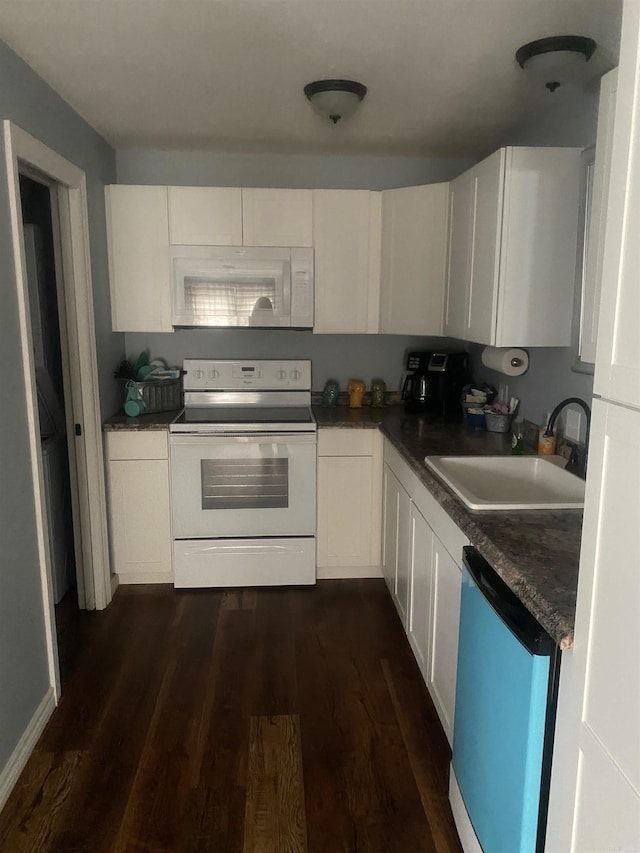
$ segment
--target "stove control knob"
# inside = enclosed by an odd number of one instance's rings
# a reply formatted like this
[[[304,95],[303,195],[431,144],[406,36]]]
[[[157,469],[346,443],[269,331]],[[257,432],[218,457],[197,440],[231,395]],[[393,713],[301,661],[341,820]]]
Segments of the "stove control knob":
[[[277,371],[276,376],[278,380],[285,380],[287,377],[287,371],[281,369]]]
[[[193,374],[194,378],[198,380],[202,379],[204,377],[204,373],[202,369],[196,369]]]
[[[290,376],[293,381],[297,381],[300,379],[301,375],[300,371],[296,369],[295,369],[291,371]]]
[[[211,380],[215,380],[220,377],[219,376],[219,371],[215,369],[213,369],[209,371],[209,377]]]

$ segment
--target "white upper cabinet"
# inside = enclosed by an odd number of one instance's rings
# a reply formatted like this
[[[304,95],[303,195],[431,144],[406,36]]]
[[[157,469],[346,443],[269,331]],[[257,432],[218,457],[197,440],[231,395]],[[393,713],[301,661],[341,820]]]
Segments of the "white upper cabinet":
[[[313,243],[312,222],[312,190],[298,189],[277,189],[250,188],[242,190],[243,244],[249,246],[298,247],[311,247]]]
[[[382,194],[382,233],[380,301],[380,331],[384,333],[403,334],[442,335],[444,292],[447,261],[447,232],[449,183],[386,190]]]
[[[444,335],[464,340],[467,333],[467,296],[470,282],[473,217],[472,193],[473,181],[472,172],[465,172],[450,183],[449,258],[444,323]]]
[[[492,336],[496,323],[500,238],[500,224],[502,216],[502,208],[505,153],[503,149],[478,164],[472,174],[471,190],[472,210],[472,247],[468,296],[466,300],[466,339],[472,341],[488,341]]]
[[[381,194],[364,190],[313,190],[313,241],[315,261],[315,312],[314,333],[369,333],[378,331],[380,267],[380,236]]]
[[[113,331],[171,332],[169,241],[167,187],[161,186],[112,185],[105,188],[112,322]]]
[[[613,69],[601,79],[595,159],[593,167],[593,180],[590,194],[587,198],[588,205],[582,299],[579,352],[582,362],[595,363],[601,286],[607,199],[611,166],[611,154],[615,108],[615,98],[617,87],[617,69]]]
[[[242,192],[240,188],[197,187],[185,187],[169,186],[168,191],[170,243],[174,245],[221,245],[241,246],[243,237],[242,214]]]
[[[627,41],[623,42],[628,53],[624,54],[621,46],[621,58],[615,106],[615,123],[612,142],[611,169],[606,207],[607,215],[602,277],[602,290],[594,386],[594,392],[612,400],[634,406],[640,406],[640,335],[638,329],[640,317],[640,246],[638,227],[640,221],[640,139],[637,130],[640,119],[640,79],[637,72],[640,53],[640,16],[636,7],[629,3]],[[623,57],[628,63],[623,74]]]
[[[444,331],[446,335],[462,339],[482,342],[491,337],[496,321],[499,249],[499,233],[503,187],[504,151],[499,151],[453,181],[450,186],[450,244]]]
[[[554,148],[506,148],[498,151],[452,183],[450,254],[445,333],[482,344],[500,346],[569,346],[571,335],[579,207],[580,149]]]

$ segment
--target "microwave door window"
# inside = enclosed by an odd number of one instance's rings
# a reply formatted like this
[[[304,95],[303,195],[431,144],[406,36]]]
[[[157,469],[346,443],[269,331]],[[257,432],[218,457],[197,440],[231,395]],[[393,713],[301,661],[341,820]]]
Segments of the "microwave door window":
[[[226,277],[222,279],[207,277],[184,276],[184,290],[185,312],[201,324],[233,325],[270,326],[279,325],[283,312],[277,278],[270,275],[245,277]]]

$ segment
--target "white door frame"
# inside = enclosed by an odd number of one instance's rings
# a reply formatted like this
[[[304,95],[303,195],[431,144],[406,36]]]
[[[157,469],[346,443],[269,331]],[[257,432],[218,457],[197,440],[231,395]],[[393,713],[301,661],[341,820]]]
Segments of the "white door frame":
[[[87,209],[86,177],[83,171],[6,119],[3,125],[13,251],[18,304],[36,517],[37,541],[41,572],[51,682],[59,696],[59,680],[52,586],[46,537],[47,533],[37,402],[23,236],[19,178],[21,164],[41,174],[56,185],[57,206],[62,246],[60,265],[63,279],[64,307],[63,332],[66,328],[71,398],[68,414],[69,438],[73,444],[70,455],[75,461],[79,502],[81,548],[78,590],[80,607],[84,609],[104,609],[110,601],[112,594],[109,562],[101,421],[99,403]],[[75,435],[75,424],[80,426],[81,435]]]

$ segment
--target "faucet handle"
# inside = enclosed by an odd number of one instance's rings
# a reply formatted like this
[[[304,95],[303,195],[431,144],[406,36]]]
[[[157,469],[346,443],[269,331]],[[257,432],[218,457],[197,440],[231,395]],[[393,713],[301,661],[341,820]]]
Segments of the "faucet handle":
[[[585,476],[582,463],[576,446],[572,444],[570,455],[564,469],[568,472],[584,478]]]

